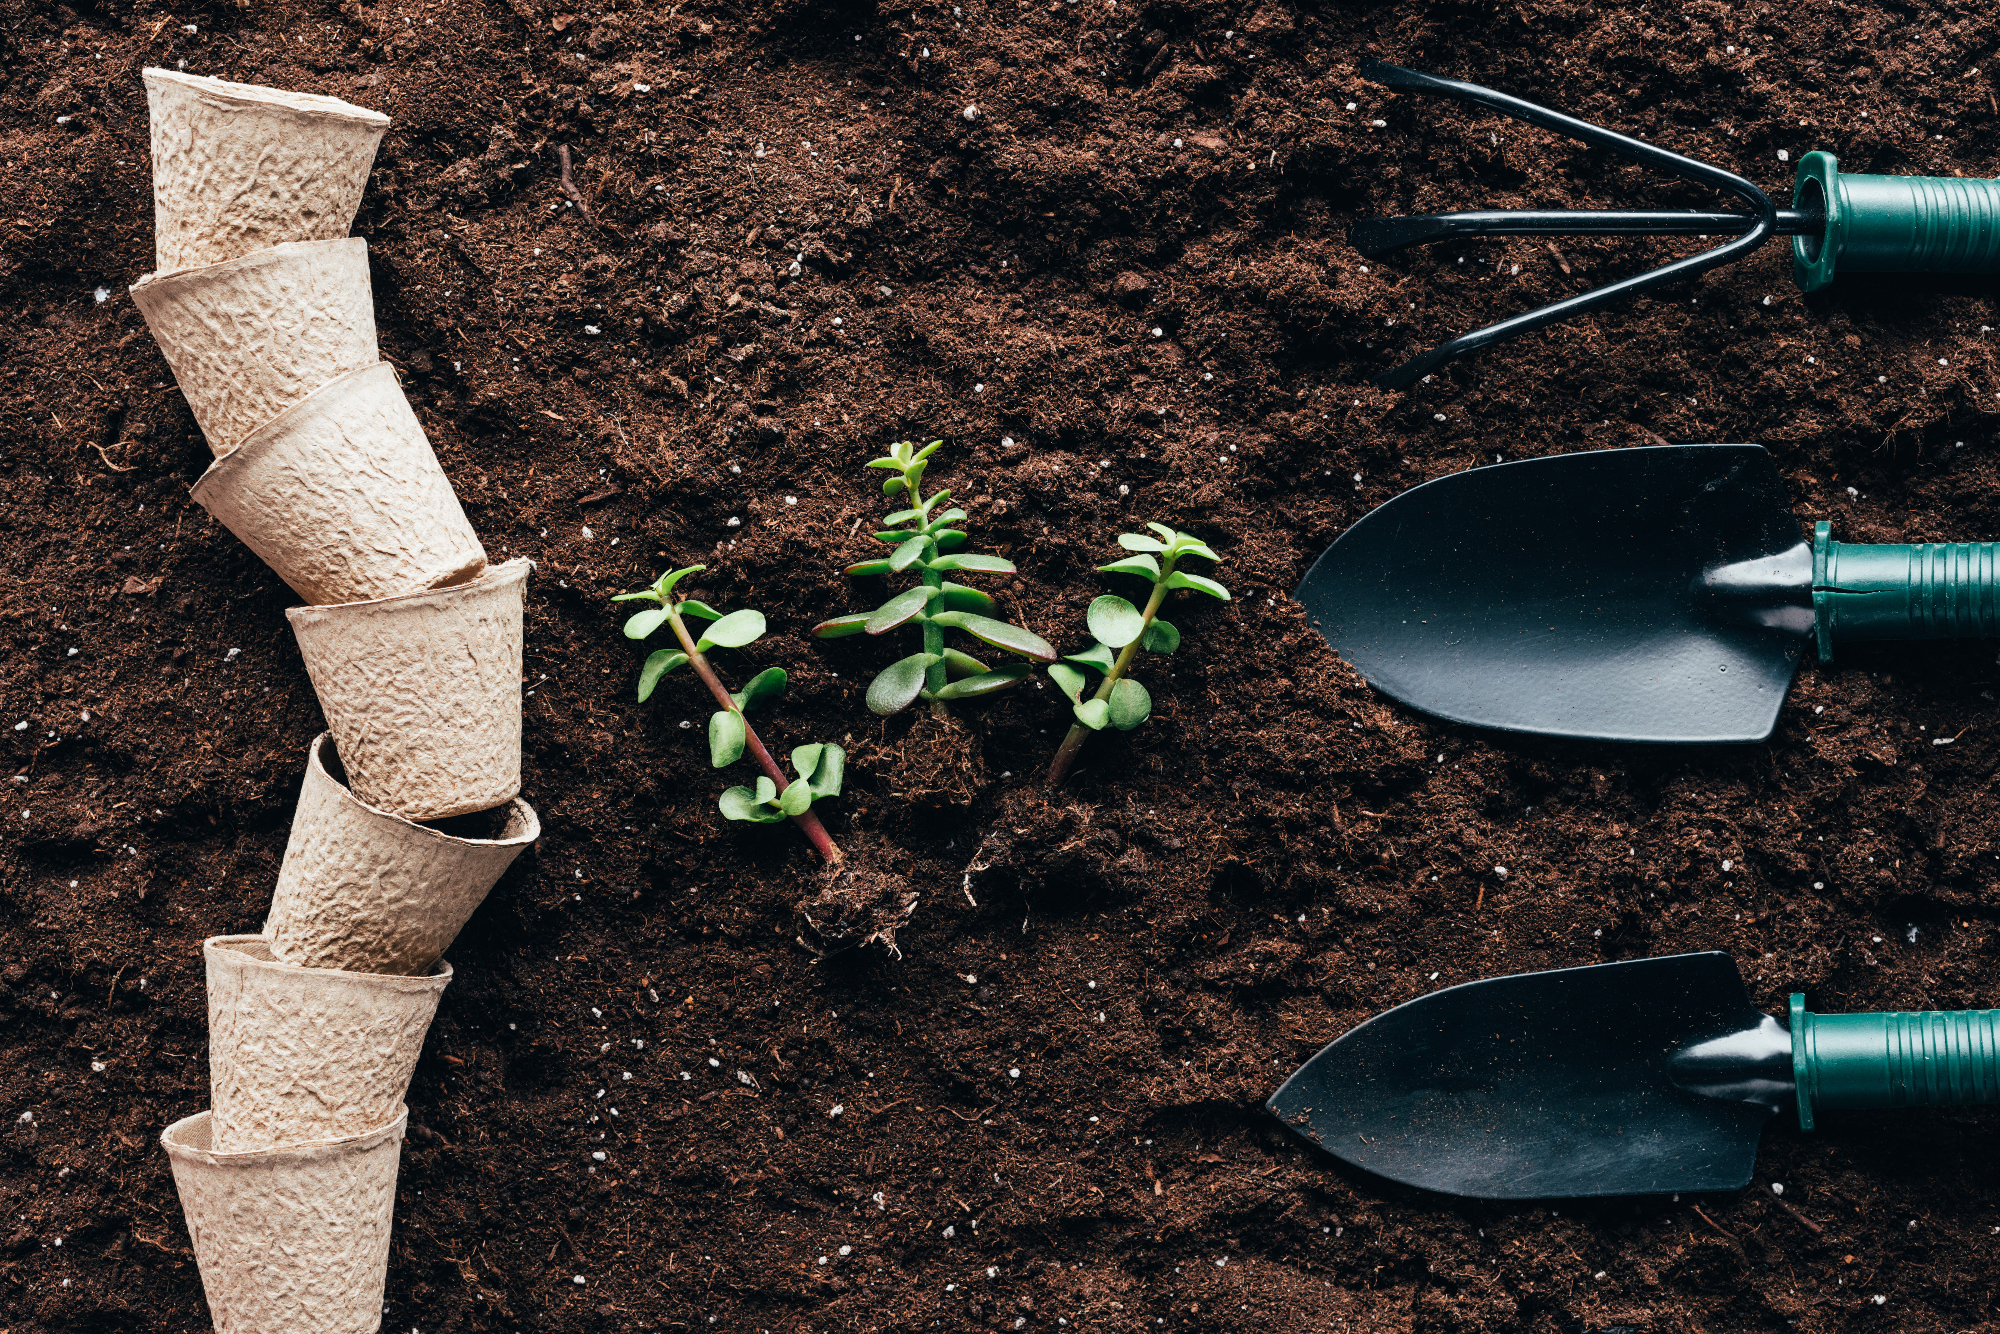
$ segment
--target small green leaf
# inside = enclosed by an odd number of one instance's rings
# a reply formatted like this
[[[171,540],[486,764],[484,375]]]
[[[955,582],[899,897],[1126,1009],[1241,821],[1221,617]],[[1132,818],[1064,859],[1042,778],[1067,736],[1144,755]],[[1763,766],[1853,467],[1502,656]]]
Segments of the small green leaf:
[[[1181,641],[1180,632],[1170,623],[1156,618],[1147,628],[1141,640],[1142,646],[1149,651],[1159,653],[1172,653],[1177,649]]]
[[[882,492],[887,496],[896,496],[904,491],[907,484],[901,476],[886,479],[882,485]]]
[[[1090,649],[1078,654],[1065,655],[1065,661],[1092,668],[1102,674],[1108,674],[1115,664],[1115,656],[1113,650],[1101,643],[1095,643]]]
[[[816,799],[840,795],[843,781],[845,758],[844,750],[836,744],[827,743],[814,772],[810,777],[811,790]]]
[[[1157,580],[1161,571],[1157,562],[1151,555],[1134,555],[1097,568],[1099,572],[1124,573]]]
[[[725,790],[718,799],[718,807],[725,818],[730,820],[760,823],[773,823],[784,819],[782,814],[766,805],[759,803],[751,787],[735,786]]]
[[[787,682],[787,675],[783,668],[772,667],[761,672],[732,697],[736,699],[739,709],[746,713],[765,701],[775,698],[784,692]]]
[[[923,556],[929,539],[921,535],[910,538],[897,547],[889,561],[889,566],[892,571],[902,571],[914,564]]]
[[[899,441],[891,445],[891,456],[906,466],[913,460],[913,444],[908,441]]]
[[[986,615],[997,609],[997,602],[990,596],[982,591],[947,581],[942,584],[940,603],[945,610],[965,611]]]
[[[908,530],[886,530],[873,533],[872,537],[877,541],[886,545],[895,546],[899,545],[914,534]]]
[[[779,808],[786,817],[794,817],[804,814],[811,805],[814,795],[808,782],[802,778],[788,785],[779,797]]]
[[[608,600],[615,602],[619,602],[640,599],[646,599],[658,601],[658,596],[651,588],[635,592],[615,595]]]
[[[958,522],[967,518],[967,512],[960,508],[952,508],[933,516],[926,525],[927,528],[935,530],[947,525]]]
[[[667,621],[669,613],[665,608],[654,608],[638,612],[628,619],[624,627],[624,637],[636,640],[641,640],[647,637]]]
[[[977,659],[955,649],[945,648],[942,655],[947,667],[947,675],[951,680],[986,673],[990,669]]]
[[[892,571],[890,560],[874,560],[852,564],[843,571],[847,576],[857,578],[881,576]]]
[[[964,545],[968,535],[963,530],[949,529],[941,529],[931,535],[941,553],[949,553]]]
[[[947,701],[985,696],[1016,685],[1032,672],[1032,665],[1014,664],[954,682],[937,692],[938,699]]]
[[[918,653],[891,664],[875,677],[867,692],[866,703],[872,712],[884,716],[894,714],[912,703],[924,687],[926,669],[940,659],[937,655]]]
[[[868,468],[877,468],[901,471],[903,464],[895,458],[879,458],[871,461],[864,466]]]
[[[943,444],[943,440],[934,440],[915,455],[915,461],[921,462],[928,459]]]
[[[824,754],[826,748],[823,743],[811,743],[794,748],[791,755],[791,762],[797,775],[803,779],[810,779]]]
[[[1171,589],[1188,589],[1202,592],[1222,600],[1230,600],[1230,593],[1223,585],[1211,579],[1177,570],[1166,579],[1166,586]]]
[[[690,599],[679,603],[679,610],[685,615],[692,615],[696,617],[712,621],[721,619],[722,613],[714,609],[707,604],[697,600]]]
[[[1171,545],[1179,535],[1174,529],[1162,523],[1149,521],[1146,526],[1158,535],[1162,542]]]
[[[1174,548],[1175,557],[1188,555],[1197,556],[1220,563],[1221,558],[1204,543],[1188,534],[1178,534]]]
[[[1107,700],[1110,724],[1122,731],[1129,731],[1143,723],[1150,714],[1151,704],[1149,692],[1139,683],[1126,677],[1114,684]]]
[[[1116,539],[1120,546],[1129,551],[1144,553],[1157,553],[1165,550],[1165,544],[1150,538],[1135,534],[1119,534]]]
[[[887,524],[893,526],[913,522],[921,518],[921,511],[915,508],[911,508],[887,515],[883,521]]]
[[[1093,699],[1074,706],[1073,713],[1082,724],[1094,731],[1102,730],[1109,720],[1109,706],[1104,700]]]
[[[704,564],[679,569],[663,575],[654,585],[653,590],[663,601],[669,597],[677,584],[687,576],[706,569]]]
[[[761,804],[773,803],[777,795],[777,789],[774,781],[767,776],[761,776],[756,779],[755,790],[757,801]]]
[[[1126,599],[1112,595],[1104,595],[1093,600],[1087,611],[1087,625],[1091,633],[1102,643],[1112,648],[1121,648],[1139,638],[1144,628],[1144,618],[1138,609]]]
[[[1047,673],[1073,704],[1081,703],[1082,692],[1088,683],[1088,678],[1078,668],[1062,663],[1048,665]]]
[[[1016,566],[1003,558],[987,554],[969,553],[943,556],[929,563],[930,568],[940,570],[997,573],[1016,573]]]
[[[722,710],[712,714],[708,728],[708,738],[711,750],[711,763],[714,768],[726,767],[741,757],[746,743],[746,729],[742,717],[734,711]]]
[[[765,633],[766,623],[762,613],[752,609],[743,609],[725,616],[710,625],[702,638],[697,644],[697,651],[704,651],[715,646],[738,648],[754,642]]]
[[[882,605],[869,615],[865,623],[865,631],[871,635],[883,634],[904,624],[923,612],[933,590],[926,586],[920,585],[906,591]]]
[[[871,613],[854,613],[825,621],[814,626],[811,632],[814,637],[822,639],[835,639],[862,633]]]
[[[640,702],[647,701],[659,682],[663,677],[690,661],[685,653],[671,649],[660,649],[649,655],[644,663],[639,680],[637,697]]]
[[[967,612],[946,611],[931,617],[934,622],[960,629],[989,644],[1044,662],[1053,662],[1056,657],[1055,650],[1047,642],[1031,632],[1003,621]]]

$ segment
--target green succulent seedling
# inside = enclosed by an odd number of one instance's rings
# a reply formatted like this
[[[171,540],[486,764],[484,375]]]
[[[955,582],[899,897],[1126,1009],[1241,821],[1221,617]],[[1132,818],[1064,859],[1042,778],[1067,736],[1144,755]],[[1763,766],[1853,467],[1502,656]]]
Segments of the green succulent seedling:
[[[721,769],[738,761],[748,749],[764,772],[751,787],[737,786],[726,789],[717,802],[726,819],[759,823],[793,819],[829,864],[842,862],[842,855],[812,808],[815,800],[840,794],[846,758],[841,746],[818,742],[795,748],[790,755],[796,777],[787,777],[748,721],[747,712],[783,694],[788,678],[783,668],[769,668],[753,677],[739,692],[726,690],[705,656],[712,647],[745,648],[763,636],[767,626],[762,612],[746,609],[724,614],[700,601],[676,596],[676,586],[686,577],[706,569],[699,564],[665,573],[646,590],[614,596],[613,601],[647,600],[658,604],[632,615],[623,627],[626,638],[643,641],[663,625],[671,626],[680,647],[659,649],[648,656],[640,673],[636,697],[642,702],[650,698],[661,680],[683,666],[691,666],[721,708],[710,717],[707,733],[712,766]],[[689,617],[708,623],[698,639],[689,629]]]
[[[882,484],[885,496],[907,496],[912,506],[889,515],[874,539],[895,549],[889,557],[850,565],[845,573],[857,577],[915,572],[921,581],[874,610],[833,618],[813,628],[813,635],[826,640],[862,633],[878,636],[913,623],[922,630],[922,650],[887,666],[870,684],[865,701],[875,714],[890,716],[922,698],[942,715],[946,702],[983,696],[1019,683],[1033,671],[1032,662],[1054,662],[1055,650],[1038,635],[990,615],[998,608],[993,598],[979,590],[948,581],[945,576],[958,573],[1016,573],[1014,565],[1000,557],[961,551],[968,534],[952,526],[967,519],[963,508],[937,509],[952,494],[946,489],[922,499],[919,488],[930,457],[944,442],[935,440],[919,451],[908,441],[895,443],[888,455],[866,465],[896,473]],[[990,668],[976,657],[945,646],[944,631],[954,628],[984,643],[1031,660]]]
[[[1048,668],[1048,674],[1071,700],[1076,721],[1054,757],[1048,774],[1051,786],[1062,784],[1087,736],[1108,726],[1129,732],[1150,717],[1151,699],[1143,685],[1125,675],[1139,648],[1170,654],[1181,644],[1180,631],[1157,615],[1169,592],[1184,588],[1227,601],[1231,594],[1220,582],[1176,568],[1180,561],[1191,556],[1218,563],[1219,557],[1201,540],[1160,523],[1147,524],[1156,536],[1127,533],[1117,535],[1118,545],[1133,554],[1098,568],[1101,572],[1136,576],[1153,582],[1143,611],[1122,597],[1107,594],[1094,599],[1087,612],[1087,624],[1095,640],[1090,648]],[[1084,696],[1088,670],[1102,673],[1102,681],[1088,700]]]

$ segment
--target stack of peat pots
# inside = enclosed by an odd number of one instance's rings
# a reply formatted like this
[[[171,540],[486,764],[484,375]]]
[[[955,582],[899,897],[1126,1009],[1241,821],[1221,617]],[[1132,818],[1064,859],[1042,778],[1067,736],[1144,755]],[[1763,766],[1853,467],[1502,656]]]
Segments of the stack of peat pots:
[[[147,69],[157,226],[157,269],[131,289],[216,456],[193,495],[307,602],[287,612],[330,729],[310,745],[302,791],[264,932],[205,941],[213,1106],[163,1133],[216,1328],[226,1334],[369,1334],[380,1326],[407,1086],[451,968],[440,957],[499,876],[540,831],[534,811],[519,798],[523,600],[528,561],[491,566],[377,342],[365,241],[347,235],[388,118],[341,100]],[[469,816],[450,834],[422,822]]]

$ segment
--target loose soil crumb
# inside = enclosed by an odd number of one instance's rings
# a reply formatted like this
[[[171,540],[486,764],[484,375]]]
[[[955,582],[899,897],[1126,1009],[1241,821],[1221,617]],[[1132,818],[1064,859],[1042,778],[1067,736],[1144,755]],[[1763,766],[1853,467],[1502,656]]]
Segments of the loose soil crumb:
[[[470,923],[413,1088],[383,1328],[393,1331],[812,1330],[1833,1331],[1989,1328],[2000,1212],[1991,1109],[1828,1115],[1812,1136],[1774,1123],[1752,1188],[1731,1196],[1528,1206],[1449,1201],[1360,1176],[1303,1147],[1259,1110],[1288,1070],[1369,1013],[1471,977],[1684,950],[1728,948],[1767,1010],[1804,989],[1818,1010],[1984,1006],[2000,996],[1994,645],[1864,647],[1803,673],[1769,745],[1659,752],[1508,738],[1434,722],[1371,695],[1286,595],[1343,527],[1405,486],[1489,461],[1666,439],[1771,445],[1806,518],[1857,542],[2000,538],[1993,291],[1982,281],[1857,280],[1802,298],[1779,246],[1649,299],[1522,339],[1401,396],[1366,389],[1366,377],[1445,338],[1700,247],[1702,241],[1468,241],[1367,262],[1345,240],[1357,215],[1461,207],[1714,207],[1712,197],[1510,120],[1373,87],[1355,73],[1369,54],[1499,86],[1788,190],[1800,154],[1825,147],[1849,170],[2000,177],[1992,27],[1945,5],[1310,6],[1109,0],[864,4],[242,3],[177,11],[0,1],[0,537],[13,579],[0,604],[0,782],[0,1325],[18,1334],[209,1327],[159,1131],[208,1103],[201,939],[262,922],[318,711],[283,616],[289,591],[187,497],[210,456],[126,290],[152,263],[144,65],[338,95],[393,115],[355,230],[368,240],[383,343],[493,558],[531,557],[524,788],[546,830]],[[1176,600],[1181,651],[1140,661],[1155,717],[1135,733],[1094,736],[1062,792],[1039,789],[1069,712],[1043,684],[954,710],[964,741],[862,707],[866,680],[909,646],[806,631],[884,595],[843,578],[886,506],[865,461],[896,439],[946,439],[934,474],[1019,578],[974,577],[1013,619],[1074,653],[1117,531],[1162,518],[1215,545],[1234,601]],[[775,664],[791,684],[758,725],[774,748],[835,739],[858,757],[826,823],[921,900],[896,944],[816,960],[792,913],[819,872],[796,830],[724,823],[700,730],[711,705],[684,675],[635,703],[640,656],[607,598],[688,562],[705,601],[766,611],[771,635],[717,660],[732,686]]]

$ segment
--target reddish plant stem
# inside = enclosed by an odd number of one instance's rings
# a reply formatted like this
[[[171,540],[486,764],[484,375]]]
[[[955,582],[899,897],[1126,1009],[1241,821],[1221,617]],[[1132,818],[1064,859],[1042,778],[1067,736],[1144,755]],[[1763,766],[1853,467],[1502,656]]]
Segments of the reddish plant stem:
[[[1163,568],[1144,609],[1141,633],[1123,648],[1092,698],[1107,699],[1118,680],[1122,679],[1161,606],[1167,591],[1166,579],[1172,573],[1174,562],[1169,561]],[[1048,775],[1049,787],[1059,786],[1065,781],[1080,749],[1092,732],[1080,722],[1073,725],[1052,761]]]
[[[781,792],[792,782],[773,757],[696,645],[675,605],[667,604],[668,619],[694,671],[707,686],[720,707],[738,715],[744,727],[747,747],[768,776]],[[829,866],[837,866],[844,860],[843,854],[810,806],[804,813],[790,817]]]

